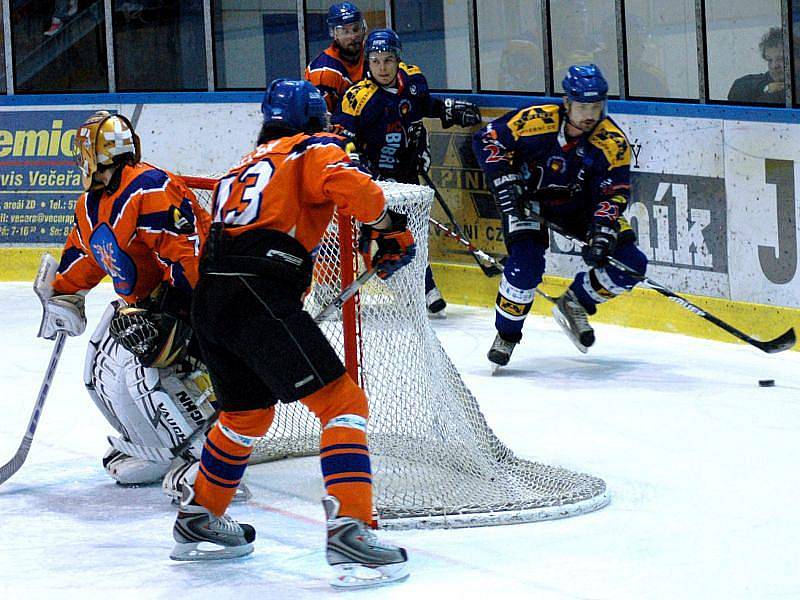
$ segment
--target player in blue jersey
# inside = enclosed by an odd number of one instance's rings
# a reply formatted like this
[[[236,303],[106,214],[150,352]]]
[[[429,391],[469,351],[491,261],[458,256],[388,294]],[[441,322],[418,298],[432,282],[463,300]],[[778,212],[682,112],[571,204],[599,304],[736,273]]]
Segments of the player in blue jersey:
[[[496,299],[496,337],[488,354],[489,361],[499,366],[507,365],[515,346],[521,341],[523,323],[533,303],[535,287],[542,281],[549,238],[547,228],[531,215],[538,214],[562,227],[570,234],[586,242],[581,254],[588,270],[580,271],[552,310],[557,321],[582,353],[594,343],[594,333],[587,316],[595,313],[597,305],[633,288],[637,280],[607,264],[609,256],[644,274],[648,258],[635,246],[636,236],[623,214],[630,197],[630,147],[624,132],[606,113],[608,85],[597,65],[571,66],[563,82],[565,95],[562,104],[537,105],[510,112],[492,122],[473,136],[473,148],[502,217],[505,239],[509,255]]]
[[[368,35],[365,44],[365,54],[368,67],[367,77],[347,90],[342,100],[340,111],[334,115],[332,121],[338,132],[353,139],[362,163],[381,179],[406,183],[419,184],[419,169],[427,170],[430,165],[427,134],[422,122],[423,117],[439,118],[445,129],[454,125],[465,127],[477,126],[481,118],[478,107],[471,103],[448,98],[443,100],[432,97],[429,92],[427,81],[420,68],[401,61],[401,41],[392,29],[377,29]],[[426,271],[425,291],[429,313],[440,313],[447,305],[436,287],[430,266]]]

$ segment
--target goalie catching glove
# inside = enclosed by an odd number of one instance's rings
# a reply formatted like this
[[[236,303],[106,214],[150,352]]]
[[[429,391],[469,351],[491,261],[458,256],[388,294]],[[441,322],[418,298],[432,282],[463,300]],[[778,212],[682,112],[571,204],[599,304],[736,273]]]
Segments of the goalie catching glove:
[[[134,305],[124,305],[117,308],[109,326],[109,333],[116,342],[137,357],[141,364],[146,367],[164,368],[170,365],[185,354],[192,332],[189,322],[190,296],[163,282],[150,296],[141,300]]]
[[[404,266],[410,263],[416,255],[416,245],[412,234],[407,227],[407,219],[405,215],[388,210],[387,215],[391,221],[387,229],[377,229],[373,226],[365,224],[361,226],[361,233],[359,241],[359,248],[361,253],[368,256],[372,242],[376,242],[377,250],[371,260],[378,276],[382,279],[387,279]]]
[[[472,103],[458,100],[451,98],[444,99],[444,110],[440,120],[444,128],[448,128],[454,125],[465,127],[470,127],[481,123],[481,116],[480,111],[477,105]]]

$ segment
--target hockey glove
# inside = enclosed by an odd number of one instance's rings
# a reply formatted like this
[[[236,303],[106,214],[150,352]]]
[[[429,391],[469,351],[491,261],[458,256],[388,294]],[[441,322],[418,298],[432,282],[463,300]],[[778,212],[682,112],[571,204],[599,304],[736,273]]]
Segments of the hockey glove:
[[[617,239],[617,231],[613,228],[604,224],[594,224],[588,237],[587,244],[583,246],[581,251],[583,259],[587,266],[594,268],[600,268],[605,267],[608,262],[608,258],[612,255],[616,247]]]
[[[451,98],[444,99],[444,112],[441,118],[442,125],[445,129],[455,125],[463,127],[470,127],[481,123],[481,116],[480,111],[477,105],[472,103],[458,100]]]
[[[416,255],[416,245],[412,234],[407,227],[407,216],[390,210],[388,212],[392,222],[388,230],[378,230],[369,225],[362,225],[359,246],[361,253],[368,256],[373,240],[377,245],[377,250],[371,260],[374,268],[376,268],[378,277],[385,280],[389,278],[400,269],[411,262]]]
[[[114,340],[131,353],[140,358],[153,352],[159,337],[159,329],[149,310],[133,306],[123,306],[117,310],[110,323],[109,328],[110,333]]]
[[[525,209],[523,196],[524,192],[524,184],[520,175],[515,173],[508,174],[499,176],[490,182],[490,188],[494,197],[497,208],[502,214],[522,220],[527,218]]]
[[[78,336],[84,332],[87,324],[84,306],[84,296],[80,294],[64,294],[51,296],[47,301],[43,303],[44,310],[39,333],[39,337],[50,340],[55,339],[57,332],[63,332],[70,336]]]

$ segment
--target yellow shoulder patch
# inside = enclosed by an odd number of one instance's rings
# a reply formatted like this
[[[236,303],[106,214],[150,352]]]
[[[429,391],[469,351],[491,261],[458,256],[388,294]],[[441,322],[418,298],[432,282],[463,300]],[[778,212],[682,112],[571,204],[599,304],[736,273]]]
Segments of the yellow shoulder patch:
[[[343,113],[359,117],[370,98],[374,95],[378,88],[376,84],[370,80],[362,80],[348,89],[343,97],[341,107]]]
[[[598,126],[589,138],[589,142],[603,152],[611,168],[629,165],[631,161],[631,157],[630,146],[624,133],[610,119],[605,118]]]
[[[422,73],[421,69],[417,66],[413,65],[409,65],[403,62],[400,62],[399,67],[402,70],[408,75],[413,75]]]
[[[544,134],[555,133],[559,132],[560,122],[559,105],[542,105],[528,107],[521,110],[508,121],[508,126],[516,141],[521,137],[526,137]]]

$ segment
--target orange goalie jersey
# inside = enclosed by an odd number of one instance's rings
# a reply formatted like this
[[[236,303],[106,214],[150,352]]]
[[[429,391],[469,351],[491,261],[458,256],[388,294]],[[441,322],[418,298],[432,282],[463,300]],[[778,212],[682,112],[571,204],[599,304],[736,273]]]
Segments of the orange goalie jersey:
[[[113,193],[103,190],[91,190],[81,195],[76,204],[73,228],[67,239],[53,286],[54,292],[67,294],[94,288],[107,274],[111,277],[116,292],[128,303],[133,303],[150,295],[164,281],[189,295],[197,281],[200,249],[208,233],[210,218],[198,204],[194,195],[176,176],[141,161],[134,165],[123,165],[119,185]]]
[[[342,147],[345,138],[325,133],[311,135],[300,133],[264,143],[247,155],[218,182],[214,192],[213,219],[225,223],[227,232],[233,236],[256,229],[268,229],[280,231],[297,239],[310,253],[322,237],[336,206],[342,214],[352,216],[364,223],[371,223],[379,219],[383,213],[385,202],[382,190],[360,166],[351,162]]]

